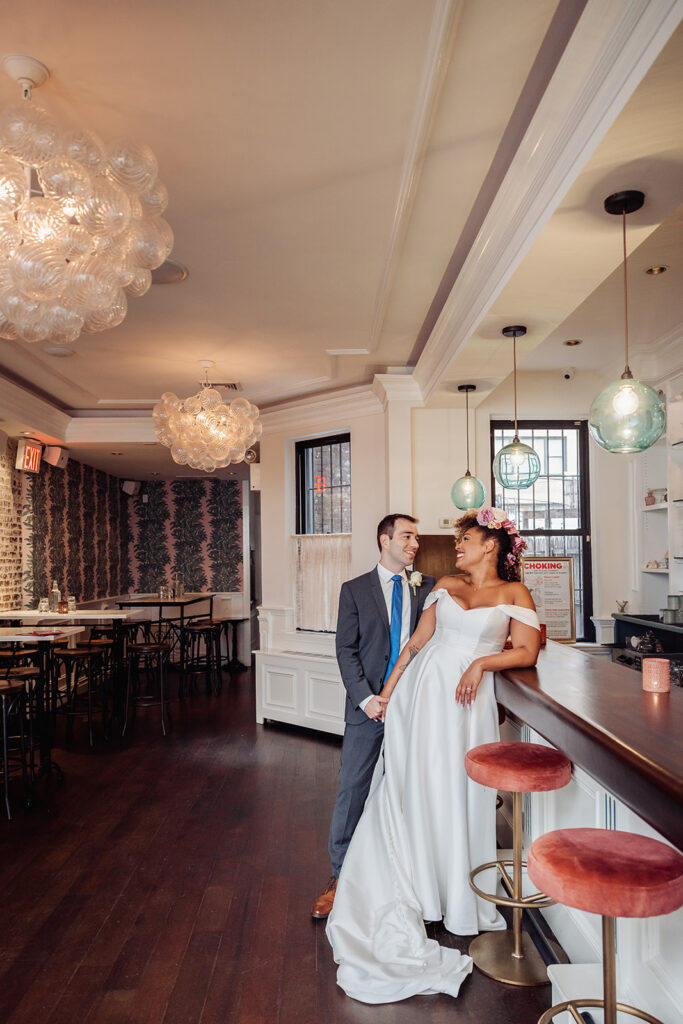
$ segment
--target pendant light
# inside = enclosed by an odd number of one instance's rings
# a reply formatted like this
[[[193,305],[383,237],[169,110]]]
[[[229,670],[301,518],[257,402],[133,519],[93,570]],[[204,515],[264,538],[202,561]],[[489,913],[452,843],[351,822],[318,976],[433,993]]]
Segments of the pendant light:
[[[458,385],[458,392],[465,392],[466,406],[466,474],[455,482],[451,490],[451,498],[455,507],[464,510],[481,507],[486,499],[486,489],[483,483],[476,477],[471,475],[469,465],[469,404],[468,399],[469,393],[476,390],[476,386],[472,384]]]
[[[522,325],[507,326],[501,331],[504,336],[513,338],[513,376],[515,432],[513,442],[499,450],[493,462],[493,471],[495,478],[501,486],[508,489],[521,490],[532,486],[540,475],[541,467],[540,457],[533,448],[521,442],[518,435],[517,418],[517,381],[516,358],[516,339],[526,334],[527,328]]]
[[[664,430],[666,419],[665,407],[658,394],[648,385],[634,378],[629,366],[628,299],[626,243],[626,215],[641,208],[645,197],[641,191],[627,190],[610,195],[604,202],[606,213],[622,216],[625,342],[625,368],[621,378],[604,388],[595,398],[589,411],[589,432],[598,445],[610,453],[629,454],[645,450],[655,443]]]

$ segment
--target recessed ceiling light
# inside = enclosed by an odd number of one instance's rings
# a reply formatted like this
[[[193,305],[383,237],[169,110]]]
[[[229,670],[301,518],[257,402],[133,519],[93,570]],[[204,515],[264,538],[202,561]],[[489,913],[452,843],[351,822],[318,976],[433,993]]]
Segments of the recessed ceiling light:
[[[667,265],[657,265],[646,269],[646,274],[656,276],[665,273],[668,269]]]
[[[119,456],[123,454],[121,451],[112,451],[110,454],[114,456]]]
[[[582,344],[583,343],[582,339],[570,339],[563,342],[564,345],[570,347],[574,347]]]
[[[70,357],[75,355],[75,350],[67,346],[51,345],[45,345],[42,350],[46,354],[50,355],[54,357],[63,358]]]

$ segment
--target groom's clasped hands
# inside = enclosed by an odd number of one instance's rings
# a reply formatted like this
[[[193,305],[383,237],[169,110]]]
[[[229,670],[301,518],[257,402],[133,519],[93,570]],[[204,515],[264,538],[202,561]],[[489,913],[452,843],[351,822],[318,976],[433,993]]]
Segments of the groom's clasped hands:
[[[371,719],[377,721],[384,721],[386,707],[388,703],[388,698],[381,697],[380,695],[374,695],[364,707],[365,714]]]

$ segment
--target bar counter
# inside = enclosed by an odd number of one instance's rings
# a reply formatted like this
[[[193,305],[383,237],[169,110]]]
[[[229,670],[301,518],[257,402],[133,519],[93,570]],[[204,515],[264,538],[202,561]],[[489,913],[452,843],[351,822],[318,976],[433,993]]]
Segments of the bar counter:
[[[671,693],[655,694],[642,691],[642,675],[637,671],[610,663],[606,658],[581,652],[557,643],[550,642],[540,653],[536,669],[512,669],[495,675],[496,697],[504,707],[555,746],[678,848],[683,850],[683,688],[672,686]]]

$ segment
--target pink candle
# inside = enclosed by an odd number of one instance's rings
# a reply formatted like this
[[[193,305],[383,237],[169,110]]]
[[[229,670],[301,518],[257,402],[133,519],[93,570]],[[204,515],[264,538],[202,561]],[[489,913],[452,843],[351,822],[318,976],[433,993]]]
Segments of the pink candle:
[[[642,658],[642,682],[643,690],[650,692],[669,692],[670,688],[670,663],[668,659],[660,658]]]

